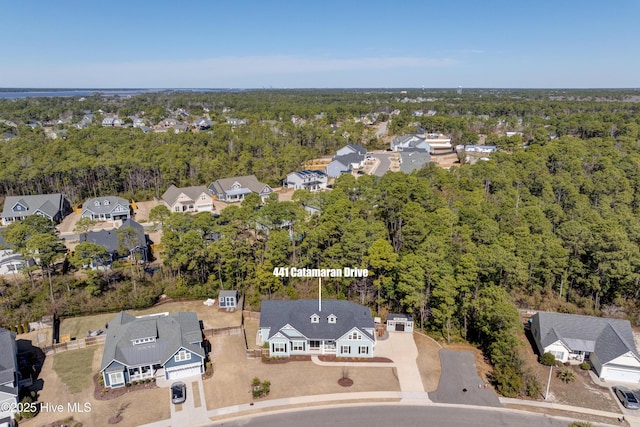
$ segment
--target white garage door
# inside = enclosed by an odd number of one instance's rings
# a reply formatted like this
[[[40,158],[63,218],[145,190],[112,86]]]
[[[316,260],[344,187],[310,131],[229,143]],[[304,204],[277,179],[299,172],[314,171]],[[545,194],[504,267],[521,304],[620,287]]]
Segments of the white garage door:
[[[607,381],[616,381],[632,383],[640,383],[640,372],[638,371],[608,368],[605,373],[605,377]]]
[[[191,376],[195,376],[200,374],[200,366],[195,366],[197,367],[192,367],[180,369],[173,370],[168,372],[168,379],[173,380]]]

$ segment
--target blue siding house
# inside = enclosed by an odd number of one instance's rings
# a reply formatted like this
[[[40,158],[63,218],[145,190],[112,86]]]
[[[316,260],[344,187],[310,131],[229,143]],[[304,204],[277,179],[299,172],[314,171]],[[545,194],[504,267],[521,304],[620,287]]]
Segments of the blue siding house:
[[[16,334],[0,327],[0,426],[10,426],[14,425],[15,413],[16,415],[19,393],[20,374],[18,368]]]
[[[375,330],[374,321],[368,308],[348,301],[338,300],[276,300],[262,300],[260,324],[256,339],[256,345],[269,344],[270,356],[287,357],[294,355],[308,355],[331,354],[341,357],[373,357],[375,342]]]
[[[196,313],[191,312],[163,313],[136,317],[121,311],[107,326],[107,334],[100,371],[103,376],[105,386],[114,388],[123,386],[130,382],[159,376],[169,380],[203,374],[205,354],[202,344],[202,333]]]

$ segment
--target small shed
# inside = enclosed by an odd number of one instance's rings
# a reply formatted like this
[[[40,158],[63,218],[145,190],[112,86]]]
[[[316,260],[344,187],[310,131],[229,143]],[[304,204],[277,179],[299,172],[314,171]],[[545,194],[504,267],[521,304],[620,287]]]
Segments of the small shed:
[[[410,315],[400,314],[388,314],[386,323],[388,331],[396,331],[413,333],[414,323],[413,319]]]
[[[238,300],[238,292],[235,290],[221,290],[218,295],[219,305],[219,309],[234,310],[237,308]]]

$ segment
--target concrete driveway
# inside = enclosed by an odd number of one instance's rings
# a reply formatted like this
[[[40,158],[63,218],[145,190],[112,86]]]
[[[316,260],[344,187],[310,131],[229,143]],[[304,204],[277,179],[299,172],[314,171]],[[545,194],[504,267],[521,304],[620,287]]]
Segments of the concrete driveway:
[[[200,375],[177,380],[185,383],[186,387],[186,399],[184,403],[179,405],[175,405],[171,403],[170,388],[172,381],[168,381],[160,379],[156,382],[158,386],[167,389],[166,402],[149,402],[149,404],[167,404],[171,405],[170,409],[171,419],[156,422],[144,425],[147,427],[174,427],[200,425],[204,425],[210,422],[207,412],[202,379]]]
[[[389,338],[385,340],[379,340],[376,342],[375,357],[385,357],[393,360],[397,370],[398,378],[402,392],[425,392],[419,370],[416,361],[418,355],[418,351],[412,333],[396,332],[388,332]]]
[[[474,356],[472,352],[464,351],[440,350],[440,357],[442,369],[439,385],[436,391],[428,394],[430,398],[433,402],[440,403],[446,403],[501,407],[498,397],[491,387],[484,389],[484,382],[478,375]]]

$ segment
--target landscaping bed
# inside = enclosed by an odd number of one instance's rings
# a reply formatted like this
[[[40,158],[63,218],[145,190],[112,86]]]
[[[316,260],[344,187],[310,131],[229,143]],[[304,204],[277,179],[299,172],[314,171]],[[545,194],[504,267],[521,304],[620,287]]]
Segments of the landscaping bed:
[[[101,374],[99,373],[93,376],[94,386],[94,398],[97,400],[109,400],[114,399],[128,393],[140,390],[144,390],[153,389],[158,387],[154,379],[148,382],[144,380],[136,384],[132,383],[130,386],[126,386],[113,389],[105,387],[101,382]]]
[[[311,356],[307,355],[295,355],[288,357],[275,357],[263,356],[262,359],[263,363],[272,364],[281,364],[296,361],[311,361]]]
[[[318,359],[323,362],[362,362],[367,363],[371,362],[384,363],[393,363],[393,361],[387,358],[383,357],[362,358],[354,357],[338,357],[335,355],[319,355]]]

